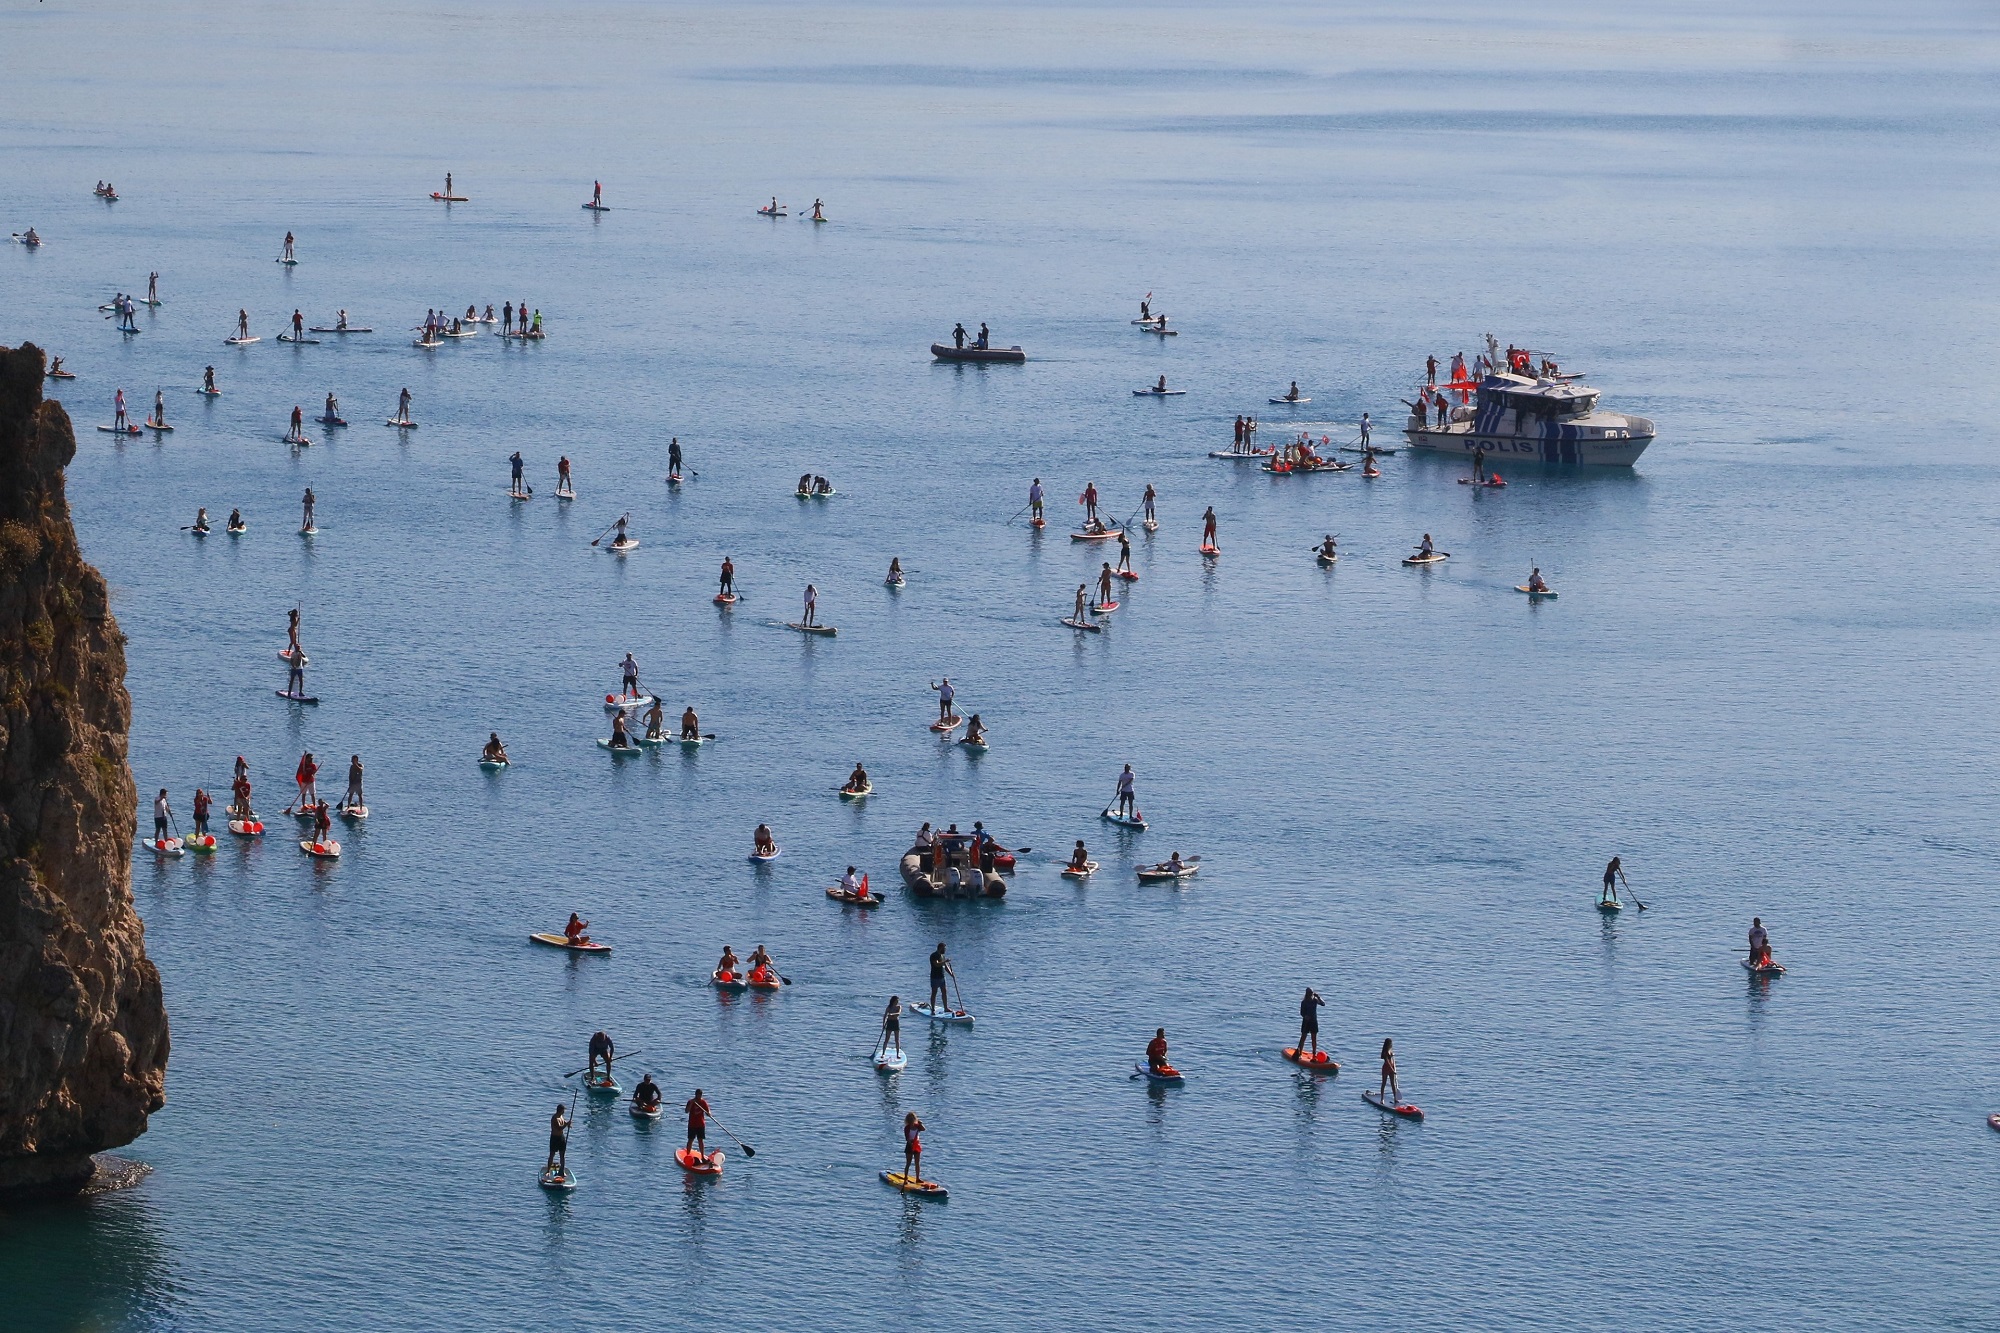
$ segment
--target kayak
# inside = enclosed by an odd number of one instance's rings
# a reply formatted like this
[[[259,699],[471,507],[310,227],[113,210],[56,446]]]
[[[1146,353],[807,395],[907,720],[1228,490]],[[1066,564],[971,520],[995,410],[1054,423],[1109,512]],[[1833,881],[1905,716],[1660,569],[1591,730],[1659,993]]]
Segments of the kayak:
[[[180,856],[183,852],[183,844],[181,839],[177,838],[153,839],[145,840],[144,845],[162,856]]]
[[[967,1010],[946,1008],[934,1011],[928,1002],[913,1002],[908,1007],[909,1012],[932,1021],[968,1025],[974,1024],[974,1017]]]
[[[554,1190],[568,1190],[576,1188],[576,1177],[564,1167],[556,1169],[546,1169],[539,1175],[539,1182],[543,1188]]]
[[[1061,618],[1060,623],[1073,629],[1091,632],[1101,632],[1103,626],[1070,617]]]
[[[614,1076],[608,1071],[601,1074],[586,1074],[584,1081],[585,1090],[594,1095],[616,1095],[622,1093],[622,1088],[616,1081]]]
[[[341,853],[340,843],[331,840],[323,842],[302,839],[299,844],[302,852],[317,859],[338,859]]]
[[[564,934],[540,932],[529,935],[531,941],[553,947],[566,949],[573,952],[591,954],[608,954],[611,950],[610,946],[592,941],[571,942]]]
[[[837,627],[826,625],[807,625],[800,622],[787,622],[787,627],[803,633],[829,637],[836,635]]]
[[[736,595],[732,593],[717,593],[712,600],[717,604],[726,606],[735,604],[738,599]]]
[[[1280,1052],[1287,1061],[1319,1072],[1338,1073],[1340,1065],[1334,1061],[1323,1051],[1316,1052],[1310,1055],[1303,1053],[1297,1048],[1287,1047]]]
[[[1310,397],[1287,398],[1283,397],[1273,397],[1268,400],[1270,404],[1289,405],[1300,405],[1307,404],[1312,401]]]
[[[657,702],[657,697],[650,695],[635,696],[630,698],[618,695],[606,695],[603,701],[604,710],[609,713],[630,709],[647,707]]]
[[[732,994],[745,992],[749,987],[748,980],[729,974],[716,972],[711,974],[711,983],[718,990]]]
[[[1212,459],[1246,460],[1257,461],[1269,459],[1276,456],[1276,448],[1264,450],[1228,450],[1210,451],[1207,456]]]
[[[1148,866],[1136,866],[1135,869],[1140,883],[1191,878],[1199,872],[1201,857],[1197,855],[1184,861],[1180,869],[1176,870],[1168,868],[1168,863],[1163,862]]]
[[[1754,976],[1761,977],[1781,976],[1785,974],[1787,968],[1774,962],[1766,964],[1754,964],[1746,957],[1738,960],[1744,968]]]
[[[1115,824],[1144,830],[1148,826],[1141,812],[1135,812],[1129,815],[1121,813],[1114,807],[1106,807],[1101,813],[1102,818]]]
[[[1185,395],[1187,391],[1182,389],[1168,389],[1149,388],[1131,391],[1134,396],[1155,396],[1160,397]]]
[[[776,860],[781,854],[782,848],[775,848],[768,854],[756,852],[750,853],[749,860],[756,863],[766,863]]]
[[[844,787],[839,790],[838,795],[843,800],[855,800],[864,799],[873,793],[872,783],[857,790]]]
[[[509,767],[509,761],[497,759],[480,759],[479,766],[486,771],[496,771]]]
[[[1150,1084],[1178,1086],[1184,1084],[1185,1077],[1180,1071],[1168,1065],[1164,1071],[1156,1071],[1146,1061],[1135,1062],[1137,1074],[1146,1078]]]
[[[229,831],[233,834],[244,837],[254,837],[262,834],[264,830],[263,822],[254,818],[247,820],[228,820]]]
[[[1081,880],[1090,876],[1099,868],[1099,863],[1093,860],[1087,861],[1082,869],[1066,866],[1060,872],[1063,877]]]
[[[196,833],[186,836],[183,840],[184,847],[189,851],[199,854],[212,854],[217,850],[218,844],[216,838],[211,834]]]
[[[1405,566],[1422,566],[1442,563],[1449,558],[1444,552],[1434,552],[1429,555],[1420,555],[1404,558],[1402,562]]]
[[[878,1052],[874,1060],[874,1065],[877,1070],[884,1073],[894,1073],[907,1067],[907,1054],[899,1050],[892,1054],[886,1051]]]
[[[1423,1110],[1413,1104],[1405,1103],[1399,1104],[1389,1103],[1376,1091],[1362,1091],[1361,1096],[1364,1101],[1385,1112],[1406,1118],[1420,1120],[1424,1118]]]
[[[886,1170],[880,1173],[883,1181],[905,1193],[933,1199],[944,1200],[949,1197],[947,1189],[938,1182],[931,1180],[912,1181],[902,1173]]]
[[[596,744],[600,747],[619,757],[627,757],[643,753],[642,747],[630,744],[621,746],[613,744],[611,739],[597,739]]]
[[[278,697],[295,703],[317,705],[319,701],[318,697],[291,693],[285,690],[277,690],[273,693]]]
[[[629,1113],[632,1118],[643,1121],[659,1121],[662,1117],[664,1106],[657,1104],[649,1108],[643,1107],[634,1102],[628,1104]]]
[[[719,1175],[723,1168],[725,1156],[719,1149],[703,1155],[684,1148],[675,1151],[676,1159],[684,1169],[693,1174],[700,1175]]]
[[[1545,589],[1539,590],[1533,589],[1525,585],[1515,585],[1515,591],[1528,595],[1532,599],[1554,599],[1559,595],[1553,590]]]
[[[881,896],[872,894],[862,895],[853,894],[842,888],[836,886],[826,889],[827,896],[844,904],[871,907],[881,905],[884,900]]]
[[[962,348],[934,343],[931,347],[931,353],[935,359],[942,361],[971,362],[1024,363],[1026,358],[1023,349],[1017,345],[1005,348],[993,347],[984,348],[970,347]]]
[[[929,724],[929,729],[934,732],[947,733],[955,730],[965,721],[962,716],[956,714]]]

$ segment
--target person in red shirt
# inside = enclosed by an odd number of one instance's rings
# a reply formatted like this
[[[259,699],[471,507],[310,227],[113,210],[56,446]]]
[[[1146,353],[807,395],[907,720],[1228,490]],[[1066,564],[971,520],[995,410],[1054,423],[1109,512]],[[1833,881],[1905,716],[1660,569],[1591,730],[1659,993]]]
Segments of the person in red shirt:
[[[193,808],[194,825],[197,835],[205,836],[208,832],[207,821],[212,802],[205,789],[198,789],[194,797]]]
[[[921,1156],[923,1148],[919,1133],[928,1127],[914,1112],[907,1112],[903,1128],[905,1138],[904,1175],[906,1184],[922,1184],[921,1169]]]
[[[304,752],[302,756],[295,777],[299,793],[298,804],[302,808],[318,804],[316,776],[319,769],[311,752]]]
[[[698,1144],[700,1154],[706,1158],[705,1134],[706,1120],[711,1109],[704,1097],[701,1089],[697,1088],[684,1107],[687,1117],[687,1131],[686,1150],[695,1152]]]
[[[1156,1029],[1156,1035],[1147,1045],[1145,1053],[1148,1065],[1154,1072],[1164,1074],[1174,1072],[1167,1059],[1168,1047],[1164,1027]]]

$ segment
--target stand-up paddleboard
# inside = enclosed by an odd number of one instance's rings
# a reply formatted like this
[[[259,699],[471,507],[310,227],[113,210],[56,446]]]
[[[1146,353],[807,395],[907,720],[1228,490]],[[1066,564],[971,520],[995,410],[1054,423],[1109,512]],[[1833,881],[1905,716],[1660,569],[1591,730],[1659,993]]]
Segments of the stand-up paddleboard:
[[[211,533],[212,529],[205,527],[193,527],[189,529],[191,533],[195,538],[200,539],[204,538]]]
[[[1503,488],[1508,484],[1503,480],[1497,477],[1483,480],[1478,480],[1471,478],[1458,478],[1458,484],[1468,485],[1486,488]]]
[[[1093,860],[1087,860],[1081,869],[1071,866],[1064,866],[1060,873],[1063,877],[1080,880],[1087,878],[1099,869],[1099,863]]]
[[[558,487],[553,493],[556,498],[563,500],[573,500],[577,498],[576,492],[572,489],[565,489]]]
[[[294,337],[288,334],[279,334],[277,340],[281,342],[299,345],[320,345],[320,339],[305,337]]]
[[[657,702],[656,696],[647,694],[639,696],[628,697],[619,695],[606,695],[603,700],[604,712],[610,713],[642,708],[646,708]]]
[[[405,430],[418,428],[419,423],[409,420],[387,419],[384,425]]]
[[[776,974],[769,974],[764,980],[758,980],[753,970],[746,981],[751,990],[763,992],[776,992],[781,990],[784,983]]]
[[[671,472],[665,477],[666,483],[670,486],[677,487],[683,482],[684,478],[680,473]]]
[[[1771,977],[1784,975],[1786,971],[1785,967],[1774,962],[1763,964],[1755,964],[1746,957],[1738,960],[1741,964],[1752,976],[1761,977]]]
[[[990,743],[984,739],[974,740],[969,737],[960,739],[955,743],[977,753],[985,753],[990,747]]]
[[[1135,871],[1140,882],[1157,882],[1192,878],[1198,873],[1202,857],[1198,854],[1184,860],[1179,870],[1170,869],[1169,863],[1163,862],[1150,865],[1135,866]]]
[[[757,215],[771,218],[788,216],[788,210],[784,208],[773,209],[768,207],[759,207],[756,211]]]
[[[240,536],[247,531],[247,522],[239,524],[227,526],[225,530],[229,536],[234,537]]]
[[[1213,558],[1218,557],[1221,553],[1219,547],[1211,544],[1203,544],[1198,549],[1200,554],[1206,558]]]
[[[871,783],[857,790],[846,787],[839,789],[838,794],[841,799],[851,801],[864,799],[872,794],[874,789]]]
[[[539,1183],[543,1188],[551,1190],[570,1190],[576,1188],[576,1176],[566,1168],[550,1168],[540,1172]]]
[[[641,543],[636,539],[628,539],[621,543],[615,541],[605,548],[612,554],[623,555],[638,548]]]
[[[663,737],[662,742],[666,744],[677,744],[687,747],[697,747],[718,739],[714,734],[687,736],[678,735]]]
[[[346,327],[330,326],[310,326],[308,331],[313,333],[332,334],[371,333],[375,330],[368,326],[350,326]]]
[[[788,622],[786,627],[803,633],[828,637],[836,635],[837,631],[836,627],[828,625],[806,625],[800,622]]]
[[[899,589],[906,586],[906,581],[903,577],[884,578],[885,586]]]
[[[300,535],[306,537],[312,537],[318,535],[320,530],[314,525],[301,526],[299,530]]]
[[[755,852],[751,853],[748,858],[752,863],[764,864],[776,860],[782,853],[782,848],[776,848],[768,854]]]
[[[734,605],[738,599],[736,594],[719,592],[711,599],[714,603],[725,607]]]
[[[608,1069],[602,1073],[589,1073],[584,1076],[584,1089],[592,1095],[618,1095],[622,1093],[622,1087]]]
[[[1367,446],[1355,445],[1346,445],[1338,446],[1338,452],[1364,454],[1371,452],[1378,456],[1393,456],[1399,452],[1398,448],[1371,445]]]
[[[1164,1071],[1153,1069],[1146,1061],[1135,1062],[1135,1069],[1137,1076],[1142,1076],[1148,1080],[1149,1084],[1159,1086],[1181,1086],[1185,1080],[1185,1074],[1169,1065]]]
[[[1611,914],[1621,912],[1623,906],[1622,902],[1615,900],[1608,900],[1600,898],[1596,904],[1598,910],[1602,913]]]
[[[873,907],[881,905],[885,899],[880,895],[871,893],[865,894],[855,894],[837,886],[826,889],[827,896],[846,905]]]
[[[433,349],[442,346],[442,339],[431,339],[421,338],[411,342],[411,346],[421,349]]]
[[[1137,581],[1140,576],[1138,571],[1126,569],[1113,570],[1115,576],[1128,581]]]
[[[316,420],[325,426],[345,428],[350,424],[343,418],[322,413]]]
[[[874,1059],[874,1067],[880,1072],[891,1073],[903,1070],[907,1065],[907,1054],[900,1050],[892,1052],[879,1050]]]
[[[294,693],[284,690],[277,690],[273,693],[278,697],[294,703],[317,705],[320,701],[318,697]]]
[[[144,331],[135,326],[121,326],[117,331],[124,335],[130,336],[139,334]]]
[[[174,430],[174,426],[147,418],[144,423],[144,428],[161,433],[170,433]]]
[[[611,211],[610,207],[593,202],[585,202],[580,206],[585,210],[601,213]]]
[[[831,498],[839,494],[837,490],[830,489],[823,491],[795,491],[795,497],[801,499],[824,499]]]
[[[264,831],[264,823],[260,820],[252,818],[250,819],[232,819],[228,821],[228,828],[232,834],[243,837],[255,837],[261,835]]]
[[[704,1176],[715,1176],[720,1174],[724,1166],[725,1154],[719,1150],[709,1152],[705,1156],[685,1148],[675,1150],[676,1161],[690,1174]]]
[[[451,195],[440,192],[431,192],[430,197],[434,200],[442,202],[469,202],[469,197]]]
[[[498,771],[509,767],[510,761],[502,759],[482,759],[478,761],[481,769],[487,771]]]
[[[352,822],[366,820],[369,814],[369,809],[366,805],[354,804],[342,804],[336,808],[336,813],[341,817]]]
[[[457,339],[469,338],[478,335],[478,329],[462,329],[456,332],[448,330],[442,331],[441,337]]]
[[[101,432],[135,436],[141,434],[141,429],[135,425],[130,424],[122,428],[114,426],[98,425],[97,430]]]
[[[1076,630],[1096,633],[1101,631],[1103,627],[1098,624],[1072,617],[1065,617],[1060,620],[1061,624]]]
[[[643,753],[643,747],[636,744],[615,745],[608,737],[595,741],[599,747],[608,751],[617,757],[630,757]]]
[[[948,1191],[944,1186],[933,1180],[913,1181],[900,1172],[884,1170],[881,1174],[881,1179],[886,1183],[906,1194],[932,1199],[943,1200],[948,1199]]]
[[[77,377],[73,372],[58,370],[47,372],[46,378],[57,380],[73,380]]]
[[[908,1012],[931,1021],[968,1026],[974,1024],[974,1016],[964,1009],[941,1008],[934,1010],[927,1000],[926,1002],[914,1002],[907,1006]]]
[[[1105,808],[1101,813],[1101,818],[1118,825],[1142,829],[1149,827],[1141,812],[1135,812],[1129,815],[1121,813],[1113,806]]]
[[[1390,1103],[1376,1091],[1362,1091],[1361,1096],[1364,1101],[1387,1113],[1410,1119],[1420,1120],[1424,1118],[1424,1112],[1414,1104],[1406,1103]]]
[[[508,491],[510,499],[517,501],[529,501],[534,498],[532,491]]]
[[[1113,601],[1092,603],[1091,610],[1100,615],[1112,613],[1119,609],[1121,602]]]
[[[1109,541],[1120,535],[1121,528],[1112,527],[1100,532],[1073,532],[1069,535],[1072,541],[1081,542],[1092,542]]]
[[[279,264],[287,266],[296,266],[299,261],[295,258],[287,258],[281,257],[274,260]]]
[[[281,437],[281,442],[296,447],[309,447],[314,443],[309,437],[302,434],[294,435],[289,433]]]
[[[557,933],[538,932],[529,934],[531,941],[548,946],[564,949],[575,953],[594,954],[608,954],[611,950],[611,946],[592,941],[572,942],[565,935]]]
[[[252,344],[261,341],[261,336],[252,335],[245,337],[231,337],[224,340],[226,345],[241,346]]]
[[[1274,397],[1268,399],[1269,403],[1276,405],[1285,405],[1289,406],[1309,404],[1313,399],[1304,396],[1296,398]]]
[[[1157,387],[1131,391],[1134,396],[1150,396],[1161,397],[1185,395],[1187,391],[1183,389],[1170,389],[1162,390]]]
[[[1339,558],[1338,553],[1330,554],[1323,552],[1318,552],[1316,555],[1316,560],[1318,564],[1324,567],[1329,567],[1336,563]]]
[[[742,977],[733,975],[725,977],[721,972],[711,973],[711,983],[714,988],[722,992],[734,994],[746,991],[749,987],[748,981]]]
[[[1549,599],[1554,599],[1559,595],[1554,590],[1550,589],[1535,590],[1525,585],[1515,585],[1515,591],[1528,595],[1532,600]]]
[[[642,1107],[636,1101],[627,1104],[630,1116],[637,1120],[649,1122],[656,1122],[662,1119],[663,1111],[663,1104],[656,1104],[650,1107]]]
[[[1403,558],[1402,564],[1406,566],[1420,566],[1440,564],[1449,558],[1444,552],[1434,552],[1430,555],[1426,556],[1421,555]]]
[[[183,841],[178,838],[151,838],[145,840],[142,844],[160,856],[177,857],[183,854]]]
[[[341,846],[337,841],[325,841],[303,840],[298,844],[303,853],[316,859],[338,859],[341,854]]]
[[[1333,1060],[1323,1051],[1308,1054],[1294,1047],[1282,1048],[1281,1055],[1290,1062],[1313,1071],[1338,1074],[1340,1067],[1339,1063]]]
[[[932,732],[941,733],[947,733],[955,730],[965,721],[962,716],[954,714],[949,717],[932,722],[928,727]]]
[[[1261,450],[1224,450],[1210,451],[1207,456],[1212,459],[1266,461],[1276,456],[1276,448]]]

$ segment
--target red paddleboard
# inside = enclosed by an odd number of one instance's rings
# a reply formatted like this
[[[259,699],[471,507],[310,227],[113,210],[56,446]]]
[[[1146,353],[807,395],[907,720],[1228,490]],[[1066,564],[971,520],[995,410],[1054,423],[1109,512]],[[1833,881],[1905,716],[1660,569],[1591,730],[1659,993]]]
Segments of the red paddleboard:
[[[1100,614],[1104,614],[1116,611],[1121,603],[1115,601],[1093,603],[1093,611]]]
[[[1364,1091],[1361,1095],[1364,1101],[1386,1112],[1406,1118],[1420,1120],[1424,1118],[1423,1110],[1413,1104],[1390,1104],[1376,1092]]]
[[[1206,557],[1212,557],[1220,554],[1219,547],[1205,543],[1199,547],[1199,553]]]
[[[1298,1048],[1283,1048],[1282,1055],[1289,1061],[1305,1068],[1337,1074],[1341,1065],[1334,1061],[1323,1051],[1308,1054],[1302,1053]]]
[[[713,599],[714,602],[721,605],[729,605],[734,604],[737,600],[736,594],[731,593],[718,593]]]
[[[1137,571],[1127,570],[1120,569],[1113,572],[1119,577],[1131,581],[1136,581],[1140,576]]]
[[[719,1150],[708,1153],[705,1157],[684,1147],[675,1151],[676,1160],[690,1173],[701,1175],[719,1175],[723,1169],[724,1154]]]

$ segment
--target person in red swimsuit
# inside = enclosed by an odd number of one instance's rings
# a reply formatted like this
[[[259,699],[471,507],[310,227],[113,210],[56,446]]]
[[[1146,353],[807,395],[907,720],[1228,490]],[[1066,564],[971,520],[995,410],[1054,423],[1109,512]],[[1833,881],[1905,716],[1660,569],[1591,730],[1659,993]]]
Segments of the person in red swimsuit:
[[[903,1174],[907,1184],[922,1184],[921,1169],[921,1156],[923,1149],[920,1134],[927,1127],[914,1112],[907,1112],[903,1128],[905,1139],[904,1168]]]
[[[687,1131],[686,1150],[694,1152],[699,1144],[700,1156],[706,1157],[705,1134],[706,1120],[711,1108],[705,1099],[701,1089],[697,1088],[684,1107],[687,1117]]]

